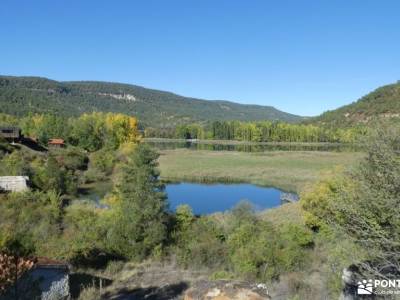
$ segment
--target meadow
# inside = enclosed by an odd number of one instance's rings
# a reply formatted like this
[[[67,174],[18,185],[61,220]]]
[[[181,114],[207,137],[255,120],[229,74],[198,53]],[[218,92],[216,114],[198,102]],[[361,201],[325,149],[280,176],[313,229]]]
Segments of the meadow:
[[[287,191],[300,192],[304,186],[315,181],[329,171],[339,166],[348,166],[356,163],[363,155],[357,152],[333,152],[301,151],[297,152],[291,151],[277,151],[257,153],[251,153],[227,151],[195,151],[184,149],[176,149],[174,150],[165,150],[160,152],[159,165],[162,179],[168,181],[219,182],[243,182],[255,184],[263,186],[273,186]]]

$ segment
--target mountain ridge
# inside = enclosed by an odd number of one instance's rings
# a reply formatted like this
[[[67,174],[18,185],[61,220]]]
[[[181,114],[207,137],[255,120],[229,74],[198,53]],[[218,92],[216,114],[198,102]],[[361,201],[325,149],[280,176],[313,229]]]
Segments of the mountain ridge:
[[[318,116],[306,120],[305,123],[317,124],[322,126],[339,127],[347,127],[362,124],[369,124],[377,120],[400,119],[400,80],[395,83],[389,84],[379,87],[355,101],[347,105],[342,106],[336,109],[327,111]]]
[[[42,77],[26,76],[0,76],[0,112],[16,115],[25,115],[29,113],[56,113],[67,116],[75,116],[88,112],[97,111],[123,113],[136,116],[144,126],[173,126],[177,124],[221,120],[240,120],[245,121],[272,120],[289,122],[293,123],[303,121],[304,117],[299,116],[281,111],[271,106],[266,106],[250,104],[241,104],[225,100],[207,100],[191,97],[186,97],[170,92],[146,88],[141,86],[122,83],[95,81],[57,81]]]

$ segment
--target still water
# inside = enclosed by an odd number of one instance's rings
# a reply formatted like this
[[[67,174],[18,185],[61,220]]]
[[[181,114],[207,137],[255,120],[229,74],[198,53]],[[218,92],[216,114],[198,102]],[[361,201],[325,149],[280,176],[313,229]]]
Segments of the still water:
[[[195,214],[208,214],[216,212],[222,212],[231,209],[238,203],[243,200],[250,201],[253,205],[255,210],[261,210],[276,207],[282,204],[284,201],[282,196],[287,196],[287,194],[280,190],[275,188],[263,187],[250,184],[209,184],[187,183],[180,183],[176,184],[167,184],[166,189],[171,210],[175,210],[178,205],[187,204],[191,206]],[[291,196],[296,199],[295,195]]]
[[[175,211],[176,207],[182,204],[187,204],[191,206],[195,214],[208,214],[216,212],[222,212],[230,209],[243,200],[250,202],[253,206],[255,210],[262,210],[275,207],[287,202],[289,197],[291,201],[296,201],[298,197],[294,194],[289,194],[275,188],[269,187],[265,187],[249,184],[221,184],[223,183],[213,184],[191,183],[181,182],[183,183],[171,183],[166,185],[165,191],[168,197],[169,207],[171,211]],[[102,182],[104,183],[89,186],[79,189],[79,195],[76,201],[90,203],[99,208],[108,208],[108,206],[102,203],[102,199],[111,191],[112,187],[111,182]]]

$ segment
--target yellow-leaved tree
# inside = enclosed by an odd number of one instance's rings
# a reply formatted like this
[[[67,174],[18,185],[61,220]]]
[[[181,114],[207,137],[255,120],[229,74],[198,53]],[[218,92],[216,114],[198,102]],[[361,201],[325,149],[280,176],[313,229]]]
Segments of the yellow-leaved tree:
[[[131,143],[136,144],[140,141],[141,137],[137,127],[138,123],[137,118],[122,114],[107,113],[105,117],[105,123],[108,136],[113,145],[117,148],[126,143]]]
[[[71,143],[92,152],[96,151],[106,146],[113,149],[117,149],[122,145],[128,143],[135,145],[140,141],[141,136],[137,128],[138,124],[137,118],[118,113],[113,113],[93,112],[89,114],[82,114],[78,119],[72,118],[70,120],[70,125],[72,129],[70,136]]]

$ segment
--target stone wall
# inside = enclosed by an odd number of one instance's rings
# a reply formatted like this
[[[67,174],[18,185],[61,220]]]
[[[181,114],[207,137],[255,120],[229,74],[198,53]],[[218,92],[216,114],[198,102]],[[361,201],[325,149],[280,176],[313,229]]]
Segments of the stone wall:
[[[37,267],[31,271],[29,275],[33,280],[38,281],[40,289],[42,293],[41,298],[43,300],[57,300],[68,299],[70,294],[69,287],[69,277],[67,269],[59,268]]]

